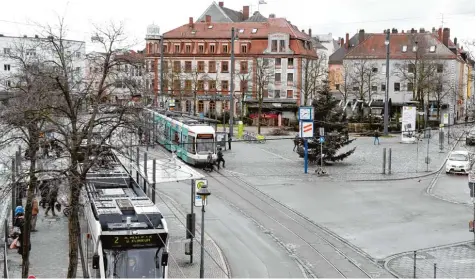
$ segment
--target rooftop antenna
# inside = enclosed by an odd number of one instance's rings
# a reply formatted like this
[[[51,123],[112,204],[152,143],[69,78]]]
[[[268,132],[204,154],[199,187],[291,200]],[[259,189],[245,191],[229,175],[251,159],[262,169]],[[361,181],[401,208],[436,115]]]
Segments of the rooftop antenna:
[[[443,30],[444,25],[446,22],[444,20],[444,14],[443,13],[439,13],[441,14],[441,26],[440,26]]]
[[[258,9],[257,9],[259,13],[259,7],[260,5],[264,5],[268,3],[264,0],[259,0],[257,7],[258,5]]]

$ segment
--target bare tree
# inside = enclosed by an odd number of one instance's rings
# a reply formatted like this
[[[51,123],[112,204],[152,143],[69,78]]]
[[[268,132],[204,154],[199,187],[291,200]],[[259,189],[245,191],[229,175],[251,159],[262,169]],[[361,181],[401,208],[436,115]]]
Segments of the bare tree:
[[[243,121],[244,119],[245,103],[246,97],[249,93],[249,89],[251,81],[252,73],[250,65],[249,64],[247,68],[240,69],[235,71],[235,76],[237,76],[239,80],[240,98],[240,120]]]
[[[342,74],[342,83],[339,87],[339,91],[341,94],[345,105],[347,104],[349,92],[351,92],[352,88],[352,69],[351,65],[343,63]],[[344,111],[345,113],[345,108]]]
[[[441,107],[444,101],[448,99],[450,92],[452,93],[454,89],[452,84],[447,84],[447,83],[444,78],[443,75],[438,75],[433,81],[430,86],[429,88],[431,97],[433,97],[436,102],[437,118],[439,121],[440,117]]]
[[[192,107],[193,115],[197,115],[197,104],[198,106],[197,97],[197,93],[205,91],[205,85],[210,79],[208,75],[205,71],[204,64],[203,65],[199,65],[192,67],[189,69],[185,69],[185,75],[186,83],[189,82],[191,87],[191,90],[193,94],[193,102]],[[215,89],[216,91],[217,86],[215,82]],[[212,84],[209,84],[209,88],[210,86]],[[215,66],[216,68],[216,63]]]
[[[187,84],[183,85],[185,79],[184,68],[180,65],[180,61],[170,60],[172,59],[168,59],[164,61],[164,67],[163,71],[164,75],[163,81],[164,83],[163,87],[165,92],[163,93],[168,100],[175,99],[173,98],[178,97],[179,101],[179,107],[181,110],[181,102],[183,98],[183,89],[182,91],[183,86],[187,87]]]
[[[310,100],[314,99],[316,92],[322,89],[323,81],[327,79],[328,73],[326,62],[327,60],[326,55],[322,53],[318,57],[317,59],[312,59],[308,58],[303,60],[303,79],[301,88],[297,88],[302,92],[304,101],[304,105],[309,105]]]
[[[256,72],[256,96],[258,103],[258,134],[262,133],[261,132],[261,118],[263,101],[265,93],[268,91],[268,86],[270,81],[273,77],[273,72],[269,62],[267,58],[255,58]]]
[[[377,68],[376,67],[375,63],[372,63],[371,60],[366,59],[362,59],[357,61],[353,61],[349,63],[344,63],[346,68],[350,73],[350,78],[352,86],[352,92],[356,97],[356,98],[364,103],[372,97],[375,93],[372,89],[372,84],[377,80],[377,75],[373,68]],[[363,107],[359,105],[359,113],[360,117],[363,117]]]

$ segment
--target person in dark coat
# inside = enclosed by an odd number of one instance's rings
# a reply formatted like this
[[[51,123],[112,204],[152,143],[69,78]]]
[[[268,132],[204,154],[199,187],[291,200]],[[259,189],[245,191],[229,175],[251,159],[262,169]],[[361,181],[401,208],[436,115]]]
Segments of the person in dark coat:
[[[216,164],[217,162],[218,171],[220,168],[220,164],[222,161],[223,168],[225,168],[225,161],[223,157],[222,149],[220,148],[218,148],[217,159]]]
[[[23,244],[22,246],[24,231],[24,222],[25,224],[24,215],[24,208],[21,206],[17,206],[15,210],[15,216],[14,227],[18,227],[20,231],[20,233],[18,236],[17,246],[18,248],[18,253],[21,254],[23,253]],[[29,243],[29,250],[31,250],[31,243]]]
[[[377,130],[375,130],[374,135],[374,145],[378,144],[376,145],[379,145],[380,144],[379,139],[379,131]]]
[[[231,146],[232,138],[230,133],[228,133],[228,149],[231,150]]]
[[[54,185],[51,189],[49,193],[48,202],[48,207],[45,213],[45,216],[48,216],[48,213],[51,208],[52,211],[52,215],[55,216],[56,216],[55,211],[55,203],[57,202],[58,190],[59,190],[57,185]]]

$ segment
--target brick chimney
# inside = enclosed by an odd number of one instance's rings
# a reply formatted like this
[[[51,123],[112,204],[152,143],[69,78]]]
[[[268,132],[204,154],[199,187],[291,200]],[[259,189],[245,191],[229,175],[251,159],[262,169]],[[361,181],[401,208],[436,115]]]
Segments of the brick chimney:
[[[249,6],[243,6],[243,20],[247,20],[249,18],[250,8]]]
[[[189,17],[189,27],[193,28],[194,24],[193,17]]]
[[[443,31],[443,43],[447,48],[448,46],[448,44],[450,36],[450,29],[448,28],[444,28]]]
[[[425,29],[424,28],[420,28],[419,31],[419,33],[425,33]]]
[[[340,47],[344,47],[344,38],[341,38],[340,41]]]
[[[311,38],[312,36],[312,31],[310,27],[308,30],[308,34]]]
[[[345,46],[348,50],[349,46],[350,43],[349,42],[349,33],[346,33]]]
[[[205,22],[208,24],[212,23],[211,22],[211,16],[210,15],[206,15],[205,18]]]
[[[363,42],[365,38],[365,33],[364,29],[360,29],[359,32],[359,44]]]
[[[269,18],[273,18],[273,19],[277,16],[273,13],[271,13],[270,15],[269,13]]]
[[[439,28],[438,31],[438,38],[442,43],[443,38],[442,40],[443,37],[442,28]]]
[[[411,34],[417,33],[416,32],[416,31],[413,27],[411,30]]]
[[[456,47],[458,45],[457,40],[457,38],[455,37],[453,42]]]
[[[219,7],[224,7],[224,2],[222,1],[219,2]]]

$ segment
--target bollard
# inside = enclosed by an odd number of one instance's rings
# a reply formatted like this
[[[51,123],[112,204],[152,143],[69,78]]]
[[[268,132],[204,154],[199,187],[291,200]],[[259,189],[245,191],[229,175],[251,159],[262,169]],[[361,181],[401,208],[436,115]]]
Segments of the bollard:
[[[147,162],[147,152],[144,152],[144,165],[143,170],[144,174],[143,183],[143,189],[144,193],[147,193],[147,186],[148,182],[147,177],[148,177]]]
[[[388,165],[388,174],[391,174],[391,169],[392,153],[392,148],[389,148],[389,152]]]
[[[438,278],[436,276],[437,267],[437,265],[435,262],[434,265],[434,278]]]
[[[156,159],[153,159],[153,170],[152,174],[153,176],[152,193],[152,201],[155,205],[156,201]]]
[[[383,158],[382,173],[385,174],[386,172],[386,148],[383,148]]]
[[[443,151],[444,147],[444,132],[441,128],[439,135],[440,153],[445,152]]]
[[[414,252],[414,258],[413,256],[414,260],[414,267],[413,265],[414,273],[413,278],[416,278],[416,256],[417,252],[415,250]]]

